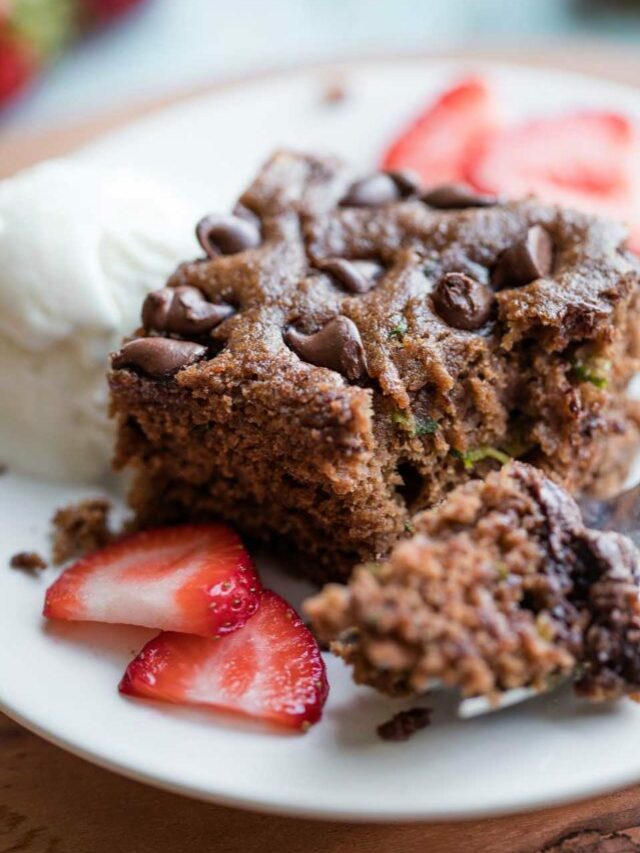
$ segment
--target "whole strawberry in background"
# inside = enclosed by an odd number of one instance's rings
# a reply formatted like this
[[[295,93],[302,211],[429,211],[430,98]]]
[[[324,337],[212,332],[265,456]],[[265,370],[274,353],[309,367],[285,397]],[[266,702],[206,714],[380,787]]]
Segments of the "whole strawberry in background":
[[[37,57],[29,47],[8,33],[0,30],[0,106],[23,89],[34,76],[38,67]]]
[[[100,25],[106,23],[128,11],[135,6],[141,5],[142,0],[77,0],[77,6],[82,7],[81,12],[82,20],[89,25]]]
[[[0,0],[0,110],[28,87],[44,69],[86,32],[108,23],[135,6],[141,5],[144,0]]]

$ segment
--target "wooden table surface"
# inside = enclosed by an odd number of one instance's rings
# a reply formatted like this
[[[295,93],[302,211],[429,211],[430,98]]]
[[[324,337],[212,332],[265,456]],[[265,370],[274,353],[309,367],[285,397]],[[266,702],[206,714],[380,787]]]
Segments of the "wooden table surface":
[[[516,816],[460,823],[384,825],[356,825],[328,823],[255,814],[196,802],[127,780],[93,766],[50,745],[0,714],[0,853],[236,853],[399,853],[539,853],[640,853],[640,787],[564,807]],[[0,176],[10,175],[18,169],[49,156],[64,154],[101,133],[186,96],[182,93],[127,108],[117,115],[102,116],[69,128],[61,128],[27,138],[4,133],[0,143]],[[526,57],[518,45],[480,51],[464,51],[463,58],[485,57],[581,70],[640,86],[640,57],[622,48],[580,44],[547,46]]]

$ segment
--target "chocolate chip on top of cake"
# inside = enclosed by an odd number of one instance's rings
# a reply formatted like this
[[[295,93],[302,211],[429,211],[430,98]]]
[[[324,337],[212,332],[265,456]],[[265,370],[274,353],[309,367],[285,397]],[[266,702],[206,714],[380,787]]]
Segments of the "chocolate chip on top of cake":
[[[164,288],[148,297],[142,312],[143,325],[114,357],[110,380],[113,411],[120,425],[116,464],[135,471],[131,502],[142,524],[223,516],[249,534],[286,541],[305,556],[297,562],[300,574],[320,580],[344,577],[355,563],[387,554],[413,512],[441,500],[451,488],[511,457],[527,458],[573,490],[613,483],[625,469],[637,435],[623,393],[638,356],[638,267],[626,250],[624,227],[531,200],[509,203],[453,185],[424,193],[410,174],[381,172],[356,179],[340,161],[280,151],[268,161],[231,214],[205,217],[196,227],[204,257],[182,264]]]
[[[423,694],[434,681],[459,688],[464,695],[496,697],[502,691],[526,686],[544,691],[558,676],[573,676],[578,693],[597,701],[640,692],[640,556],[631,541],[617,533],[591,530],[584,527],[578,507],[568,493],[530,465],[516,462],[488,475],[485,481],[475,480],[457,487],[439,506],[416,516],[412,521],[413,535],[396,546],[387,560],[358,567],[347,585],[330,584],[305,606],[317,635],[353,667],[355,680],[394,695]]]

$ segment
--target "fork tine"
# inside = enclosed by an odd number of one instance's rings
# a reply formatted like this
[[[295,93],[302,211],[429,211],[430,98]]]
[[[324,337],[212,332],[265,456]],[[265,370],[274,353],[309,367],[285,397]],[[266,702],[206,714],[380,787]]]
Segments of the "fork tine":
[[[496,705],[486,697],[482,696],[468,698],[461,701],[458,707],[458,716],[462,719],[468,719],[499,711],[511,706],[521,703],[542,694],[541,692],[532,688],[515,688],[501,693]]]

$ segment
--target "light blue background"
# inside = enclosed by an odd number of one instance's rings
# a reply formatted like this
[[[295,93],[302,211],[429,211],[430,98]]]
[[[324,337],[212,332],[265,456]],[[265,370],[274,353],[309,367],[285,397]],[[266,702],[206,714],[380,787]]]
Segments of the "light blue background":
[[[0,131],[42,127],[77,119],[140,98],[257,68],[345,56],[353,53],[378,50],[441,49],[484,39],[524,40],[529,47],[534,39],[586,35],[637,40],[640,34],[640,3],[598,3],[585,0],[225,0],[149,0],[147,6],[131,15],[128,20],[76,47],[46,76],[29,97],[7,112],[0,124]]]

